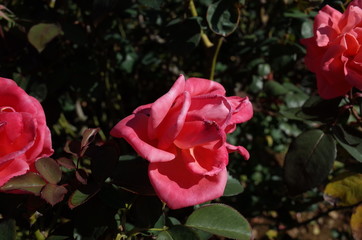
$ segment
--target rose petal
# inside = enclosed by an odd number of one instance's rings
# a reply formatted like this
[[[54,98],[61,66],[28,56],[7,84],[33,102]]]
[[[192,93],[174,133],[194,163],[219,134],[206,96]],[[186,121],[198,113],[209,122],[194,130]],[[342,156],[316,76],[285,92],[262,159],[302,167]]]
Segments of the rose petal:
[[[191,122],[185,122],[183,127],[180,133],[175,140],[174,143],[178,148],[183,149],[193,148],[193,147],[217,141],[219,142],[218,147],[225,141],[226,137],[225,132],[219,127],[217,123],[210,121],[193,121]]]
[[[191,96],[195,96],[207,94],[208,95],[220,95],[224,96],[225,95],[225,91],[224,87],[220,84],[214,81],[206,80],[208,79],[196,78],[190,78],[186,80],[185,90],[189,92],[190,92]]]
[[[223,125],[228,123],[231,117],[232,111],[231,105],[226,98],[220,95],[202,95],[204,96],[193,97],[190,108],[187,115],[186,121],[192,121],[199,120],[212,121],[216,122],[219,126],[223,126]]]
[[[19,157],[15,159],[12,160],[14,161],[9,161],[3,164],[0,164],[0,186],[4,185],[7,181],[13,177],[18,176],[19,176],[26,173],[29,168],[29,166],[25,159]]]
[[[229,153],[236,152],[237,152],[241,155],[242,155],[245,160],[248,160],[250,158],[250,154],[249,153],[244,147],[240,146],[235,146],[228,143],[225,144],[227,149]]]
[[[340,28],[342,33],[346,33],[350,31],[357,26],[362,22],[362,11],[361,7],[362,5],[356,5],[356,3],[348,5],[348,6],[342,17],[339,21],[335,21],[337,24],[338,22],[339,28]]]
[[[4,112],[0,114],[0,122],[4,123],[0,129],[0,164],[13,159],[25,153],[29,149],[33,146],[36,136],[36,123],[32,117],[32,115],[28,113]]]
[[[196,174],[203,175],[212,176],[219,173],[225,169],[228,163],[228,153],[227,149],[223,146],[217,149],[201,146],[193,148],[187,149],[181,151],[181,157],[190,171]]]
[[[165,117],[177,98],[181,95],[182,95],[185,90],[185,79],[183,75],[180,75],[180,76],[176,81],[169,91],[164,95],[158,99],[152,104],[150,114],[151,117],[149,122],[147,123],[149,124],[148,129],[148,133],[150,138],[153,139],[156,137],[156,130]]]
[[[158,129],[158,133],[157,133],[159,141],[158,146],[158,148],[164,149],[169,148],[182,129],[190,106],[191,104],[191,98],[189,93],[184,91],[184,95],[182,99],[180,97],[182,104],[176,107],[176,106],[172,107],[169,114],[166,116],[161,128]]]
[[[152,162],[156,162],[169,161],[175,158],[175,154],[155,147],[151,144],[157,145],[158,142],[152,141],[148,138],[147,131],[149,117],[146,112],[146,110],[140,111],[125,118],[118,123],[113,128],[110,133],[113,137],[123,138],[131,145],[140,156]]]
[[[176,209],[191,206],[215,199],[222,196],[227,182],[227,173],[226,169],[222,170],[219,174],[212,176],[205,176],[194,174],[187,169],[182,159],[177,158],[174,160],[169,162],[159,163],[150,163],[149,168],[149,178],[159,198],[163,201],[172,209]]]
[[[233,124],[237,123],[241,123],[245,122],[249,120],[253,117],[253,107],[248,97],[243,98],[235,96],[231,97],[227,97],[228,102],[229,102],[232,107],[232,116],[229,122],[229,123]]]
[[[332,39],[333,40],[340,32],[340,28],[338,27],[338,23],[342,17],[342,13],[333,8],[328,5],[326,5],[319,11],[315,18],[314,23],[314,34],[316,38],[316,42],[319,47],[323,47],[328,45]]]

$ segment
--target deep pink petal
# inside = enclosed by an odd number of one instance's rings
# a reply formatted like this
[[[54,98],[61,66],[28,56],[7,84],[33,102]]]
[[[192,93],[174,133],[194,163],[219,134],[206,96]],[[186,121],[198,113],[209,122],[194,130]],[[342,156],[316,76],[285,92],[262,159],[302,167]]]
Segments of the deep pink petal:
[[[182,95],[185,90],[185,79],[183,75],[180,75],[180,76],[176,81],[169,91],[164,95],[158,99],[152,104],[150,114],[151,117],[149,122],[148,131],[149,137],[152,139],[156,137],[156,131],[159,126],[166,116],[177,98],[181,95]]]
[[[317,86],[318,92],[321,97],[325,99],[330,99],[345,95],[352,87],[352,86],[348,84],[344,77],[342,79],[341,77],[337,78],[337,76],[334,80],[336,81],[332,84],[330,84],[330,82],[327,78],[331,77],[328,74],[326,78],[323,73],[321,73],[316,75],[317,79]]]
[[[111,130],[110,134],[115,137],[124,138],[135,150],[141,157],[146,159],[152,162],[158,162],[169,161],[175,158],[175,154],[161,149],[156,148],[157,142],[149,139],[147,133],[148,122],[149,116],[141,111],[127,117],[122,120]]]
[[[237,152],[241,155],[242,155],[245,160],[248,160],[250,157],[250,155],[248,151],[242,146],[235,146],[228,143],[226,143],[226,147],[229,153],[236,152]]]
[[[230,104],[224,96],[218,95],[204,95],[197,97],[193,97],[189,111],[187,115],[186,121],[203,120],[208,121],[212,121],[216,122],[220,126],[222,126],[230,120],[232,112],[232,109]]]
[[[224,130],[219,127],[217,123],[210,121],[193,121],[191,122],[185,122],[183,127],[180,133],[175,140],[174,143],[178,148],[182,149],[186,149],[216,141],[220,142],[217,147],[221,145],[225,142],[226,136]]]
[[[314,35],[317,36],[317,31],[319,30],[320,31],[319,35],[317,39],[317,42],[319,42],[318,46],[322,47],[323,46],[327,46],[323,44],[328,44],[331,38],[333,40],[336,35],[340,33],[340,29],[338,25],[343,15],[337,10],[333,8],[328,5],[326,5],[319,11],[314,20]],[[325,28],[325,30],[321,30],[321,28]]]
[[[217,149],[208,146],[206,147],[202,146],[198,146],[198,147],[187,149],[181,151],[181,157],[190,171],[196,174],[203,175],[212,176],[219,173],[224,170],[228,163],[228,153],[227,149],[223,146]]]
[[[232,107],[232,116],[229,122],[232,124],[245,122],[249,120],[253,117],[253,107],[248,97],[243,98],[235,96],[231,97],[227,97],[227,99]]]
[[[357,26],[360,26],[362,21],[362,8],[361,10],[362,5],[357,5],[357,1],[356,3],[355,0],[353,4],[349,4],[341,19],[337,22],[341,31],[342,33],[346,33],[350,31]]]
[[[28,113],[6,112],[0,112],[0,122],[2,123],[0,129],[0,164],[4,164],[3,163],[24,154],[26,151],[32,147],[36,138],[36,123],[32,117],[32,115]]]
[[[170,109],[169,113],[164,120],[161,128],[159,128],[157,133],[159,142],[158,143],[158,148],[165,149],[169,148],[182,129],[189,109],[191,104],[191,98],[189,92],[184,92],[183,98],[179,98],[182,104],[176,104]]]
[[[186,82],[185,90],[189,92],[190,92],[191,96],[195,96],[207,94],[210,95],[210,94],[215,95],[220,95],[224,96],[225,95],[225,91],[224,87],[220,84],[214,81],[209,80],[200,78],[188,78]]]
[[[25,159],[19,157],[15,159],[14,159],[3,164],[0,164],[0,186],[4,185],[7,181],[13,177],[18,176],[19,176],[26,173],[29,168],[29,166]]]
[[[206,176],[195,174],[189,171],[182,160],[177,158],[174,160],[169,162],[157,163],[150,163],[149,168],[149,178],[159,198],[163,201],[172,209],[177,209],[203,203],[217,198],[223,195],[227,180],[227,173],[226,169],[222,170],[219,174],[212,176]]]
[[[313,38],[302,39],[300,42],[304,45],[305,45],[307,49],[307,53],[304,60],[306,65],[309,70],[315,73],[321,69],[321,60],[325,53],[325,48],[321,48],[316,45],[316,42],[315,37],[311,37]]]

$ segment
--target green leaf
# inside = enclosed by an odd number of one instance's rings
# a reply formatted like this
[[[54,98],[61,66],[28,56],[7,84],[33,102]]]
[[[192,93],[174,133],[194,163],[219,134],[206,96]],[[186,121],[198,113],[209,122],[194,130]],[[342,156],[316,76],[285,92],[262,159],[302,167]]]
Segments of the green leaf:
[[[62,31],[60,27],[56,24],[49,24],[41,23],[31,27],[28,33],[27,38],[28,36],[28,41],[36,48],[38,52],[42,52],[45,49],[46,45],[56,37],[61,34],[62,34]]]
[[[264,85],[264,90],[268,95],[275,96],[279,96],[287,94],[289,92],[291,92],[282,85],[276,81],[267,81]]]
[[[53,184],[48,184],[42,189],[41,193],[41,197],[53,206],[63,200],[66,193],[68,192],[66,188],[62,186],[60,186]]]
[[[346,126],[344,127],[340,125],[335,125],[332,129],[333,134],[339,145],[343,147],[351,156],[357,160],[357,161],[362,162],[362,137],[357,135],[359,133],[356,129],[353,133],[353,129],[348,129]]]
[[[313,32],[313,21],[310,20],[310,19],[306,19],[308,20],[304,21],[301,27],[301,36],[304,38],[309,38],[313,36],[314,35]]]
[[[42,188],[45,186],[46,182],[37,174],[32,172],[29,172],[25,174],[20,176],[17,176],[11,179],[4,185],[0,188],[2,191],[21,190],[31,192],[36,195],[39,195]]]
[[[99,188],[97,191],[90,193],[84,193],[77,189],[78,190],[75,190],[68,200],[68,204],[69,208],[73,209],[74,208],[86,202],[87,201],[99,191]]]
[[[185,225],[194,228],[217,235],[229,238],[243,240],[251,240],[251,228],[249,224],[245,218],[238,212],[234,209],[226,205],[220,204],[211,204],[209,205],[205,205],[195,210],[188,218]]]
[[[37,170],[40,174],[46,180],[50,183],[56,184],[60,181],[62,176],[62,172],[58,164],[54,159],[50,158],[40,158],[35,162],[35,166]]]
[[[321,184],[325,180],[333,166],[333,163],[336,157],[336,144],[332,136],[327,134],[320,130],[314,129],[315,130],[310,130],[301,134],[292,142],[286,155],[284,169],[284,176],[290,195],[297,195]]]
[[[195,231],[190,228],[186,226],[180,225],[175,225],[165,231],[162,232],[158,235],[157,240],[200,240],[199,236],[197,235]]]
[[[244,190],[244,188],[238,180],[234,178],[229,175],[228,179],[224,192],[223,196],[234,196],[239,194],[243,192]]]
[[[0,222],[0,239],[9,240],[15,240],[16,238],[16,221],[13,219],[2,219]]]
[[[211,30],[217,34],[225,37],[229,35],[234,32],[237,27],[239,23],[240,15],[240,10],[237,1],[231,0],[219,0],[208,7],[206,19]]]

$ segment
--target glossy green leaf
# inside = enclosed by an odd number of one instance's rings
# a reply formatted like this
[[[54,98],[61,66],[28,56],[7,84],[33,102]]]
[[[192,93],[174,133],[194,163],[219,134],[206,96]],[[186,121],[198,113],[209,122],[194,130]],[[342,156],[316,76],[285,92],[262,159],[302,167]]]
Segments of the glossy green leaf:
[[[239,23],[240,15],[240,10],[238,6],[238,2],[233,0],[219,0],[208,7],[206,19],[211,30],[217,34],[225,37],[229,35],[234,32],[237,27]]]
[[[45,186],[46,182],[38,174],[31,172],[29,172],[25,174],[20,176],[15,177],[11,179],[4,185],[0,188],[3,191],[18,190],[22,190],[26,191],[31,192],[36,195],[39,195],[42,188]]]
[[[41,52],[45,49],[46,45],[56,37],[61,34],[62,34],[62,31],[60,27],[56,24],[41,23],[31,27],[28,33],[28,41],[39,51],[37,52]]]
[[[362,162],[362,136],[357,136],[361,134],[355,129],[354,132],[352,128],[347,128],[346,126],[337,125],[332,128],[333,134],[339,145],[343,147],[351,156],[357,160],[357,161]]]
[[[62,172],[58,164],[54,159],[50,158],[40,158],[35,162],[35,166],[37,170],[44,179],[50,183],[56,184],[60,181],[62,176]]]
[[[60,186],[53,184],[48,184],[42,189],[41,193],[41,197],[53,206],[63,200],[66,193],[68,192],[66,188],[62,186]]]
[[[185,225],[194,228],[217,235],[229,238],[243,240],[251,240],[251,228],[247,220],[238,212],[234,209],[226,205],[220,204],[211,204],[209,205],[205,205],[195,210],[188,218]]]
[[[333,166],[333,163],[336,157],[336,145],[335,141],[331,135],[326,134],[322,131],[317,129],[310,130],[301,134],[292,142],[286,155],[284,169],[284,176],[290,194],[295,196],[321,184],[325,180]]]
[[[233,178],[229,175],[228,179],[224,192],[223,196],[234,196],[239,194],[243,192],[244,191],[244,187],[241,184],[237,179]]]
[[[157,240],[200,240],[199,236],[198,236],[194,230],[186,226],[180,225],[175,225],[165,231],[162,232],[158,235]]]
[[[15,240],[16,238],[16,221],[13,219],[2,219],[0,222],[0,239],[9,240]]]

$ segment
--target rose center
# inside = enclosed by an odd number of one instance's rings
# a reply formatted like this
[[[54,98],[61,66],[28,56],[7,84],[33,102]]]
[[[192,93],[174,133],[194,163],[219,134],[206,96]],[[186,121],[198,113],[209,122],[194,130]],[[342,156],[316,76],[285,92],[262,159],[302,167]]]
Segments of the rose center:
[[[0,107],[0,113],[3,112],[15,112],[15,111],[12,107],[8,106],[2,106],[4,107]]]

